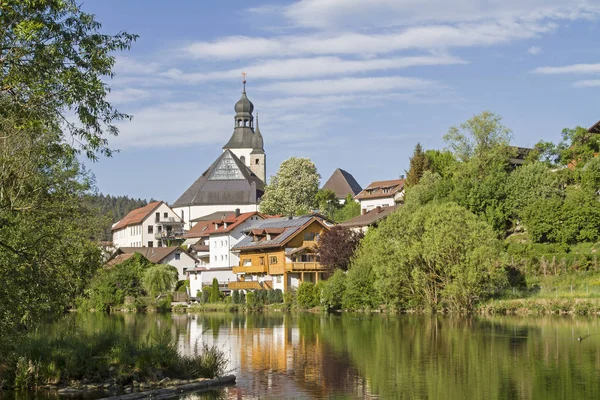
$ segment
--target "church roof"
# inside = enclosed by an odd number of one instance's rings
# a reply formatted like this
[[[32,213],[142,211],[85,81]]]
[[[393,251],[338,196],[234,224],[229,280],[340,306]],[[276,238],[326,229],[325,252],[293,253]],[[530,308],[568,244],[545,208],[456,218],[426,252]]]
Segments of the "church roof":
[[[348,194],[354,196],[361,192],[362,188],[350,173],[342,169],[337,168],[322,188],[324,190],[329,190],[333,191],[338,199],[345,199]]]
[[[264,152],[264,146],[263,139],[257,124],[256,131],[253,126],[253,120],[254,118],[252,114],[254,107],[253,103],[247,97],[245,89],[245,81],[241,97],[235,105],[234,109],[236,113],[234,120],[235,120],[235,126],[234,131],[230,139],[223,149],[237,149],[241,148],[248,149],[253,149],[254,153]]]
[[[215,161],[175,202],[171,207],[177,207],[197,205],[229,205],[256,204],[264,191],[264,184],[231,150],[225,150]]]

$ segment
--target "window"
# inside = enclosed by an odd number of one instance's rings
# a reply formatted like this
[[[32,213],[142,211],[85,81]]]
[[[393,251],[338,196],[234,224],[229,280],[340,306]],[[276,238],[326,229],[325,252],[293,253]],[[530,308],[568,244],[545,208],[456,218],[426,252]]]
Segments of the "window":
[[[153,232],[153,225],[149,225],[148,228],[148,234],[152,234]]]
[[[158,241],[157,242],[157,247],[162,247],[162,241],[160,240]]]
[[[148,241],[148,247],[153,247],[153,241]]]
[[[179,253],[175,253],[175,260],[180,260],[181,258],[181,254]]]
[[[277,256],[270,256],[269,259],[269,263],[272,264],[277,264],[278,260],[277,261]]]
[[[259,259],[259,263],[261,266],[264,265],[264,257],[260,257]]]
[[[221,261],[225,260],[224,259],[224,257],[222,254],[221,256]]]
[[[217,257],[215,254],[214,259],[215,263],[217,261]]]
[[[256,159],[255,160],[255,164],[258,165],[259,165],[260,161],[258,158]]]
[[[240,160],[244,165],[245,163],[245,156],[241,156],[240,159]]]
[[[166,220],[168,217],[168,212],[164,212],[163,216]]]
[[[279,275],[275,277],[276,279],[276,283],[282,283],[282,277],[283,276]]]
[[[314,241],[316,236],[317,236],[316,233],[312,232],[305,232],[304,235],[304,240],[307,241]]]
[[[160,213],[158,212],[156,212],[155,216],[155,220],[158,221],[160,220]]]
[[[251,266],[252,264],[251,259],[243,259],[242,266]]]

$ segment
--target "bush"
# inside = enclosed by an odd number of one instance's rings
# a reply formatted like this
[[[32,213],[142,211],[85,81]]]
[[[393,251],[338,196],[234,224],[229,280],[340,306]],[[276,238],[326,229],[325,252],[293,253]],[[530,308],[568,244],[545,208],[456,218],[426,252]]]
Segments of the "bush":
[[[234,290],[232,293],[232,299],[234,304],[240,304],[240,292],[238,290]]]
[[[297,291],[293,288],[289,288],[285,293],[283,297],[285,307],[288,310],[292,309],[297,303]]]
[[[190,284],[189,280],[181,280],[183,281],[178,281],[175,287],[175,291],[183,293],[187,293],[187,292],[189,288]]]
[[[246,294],[246,303],[248,307],[252,308],[256,306],[255,296],[254,292],[250,291],[249,290]]]
[[[319,304],[319,300],[317,296],[315,285],[309,282],[304,282],[299,285],[297,296],[297,303],[299,307],[306,308],[311,308],[316,306]]]
[[[210,302],[212,303],[216,303],[222,300],[223,296],[222,292],[220,290],[218,280],[214,277],[212,283],[210,290]]]
[[[328,312],[340,310],[343,304],[343,297],[346,290],[346,273],[338,268],[331,277],[325,282],[321,296],[321,303]]]
[[[278,304],[283,302],[283,292],[279,289],[273,289],[268,291],[267,296],[267,300],[268,304]]]
[[[145,270],[142,277],[142,284],[147,293],[153,296],[156,296],[161,293],[171,291],[177,282],[178,273],[176,268],[167,264],[158,264],[160,265],[155,265]]]
[[[256,305],[263,305],[267,304],[267,290],[263,289],[259,289],[254,291],[254,293],[255,301]]]
[[[209,286],[203,286],[202,291],[202,303],[209,303],[211,298],[211,287]]]

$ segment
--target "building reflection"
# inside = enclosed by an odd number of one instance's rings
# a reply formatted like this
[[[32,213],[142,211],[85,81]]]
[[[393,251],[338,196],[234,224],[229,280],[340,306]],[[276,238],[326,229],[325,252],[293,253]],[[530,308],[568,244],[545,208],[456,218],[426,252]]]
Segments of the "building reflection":
[[[326,344],[320,334],[320,319],[312,315],[305,319],[301,317],[286,315],[277,316],[251,315],[173,315],[174,327],[177,331],[179,348],[185,353],[192,354],[196,345],[200,346],[204,343],[211,345],[215,344],[226,352],[230,360],[230,368],[237,377],[237,385],[226,390],[228,398],[274,398],[295,397],[326,398],[334,394],[347,394],[348,390],[361,391],[352,395],[363,397],[366,393],[366,386],[345,355],[337,353]]]

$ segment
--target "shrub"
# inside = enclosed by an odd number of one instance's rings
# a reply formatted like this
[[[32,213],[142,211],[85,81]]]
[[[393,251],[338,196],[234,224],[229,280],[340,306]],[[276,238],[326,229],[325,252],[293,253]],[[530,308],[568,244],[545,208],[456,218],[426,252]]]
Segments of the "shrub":
[[[275,304],[282,303],[283,301],[283,294],[281,290],[279,289],[273,289],[268,291],[267,296],[267,300],[268,304]]]
[[[325,282],[321,296],[321,303],[328,312],[335,311],[341,309],[343,304],[343,297],[346,290],[346,273],[338,268],[331,277]]]
[[[176,268],[167,264],[162,264],[158,265],[155,265],[144,271],[142,278],[142,283],[145,291],[153,296],[159,295],[159,293],[171,291],[176,283],[178,274]]]
[[[304,282],[299,285],[297,296],[297,303],[299,307],[306,308],[311,308],[317,306],[319,301],[317,297],[317,294],[315,289],[315,285],[309,282]]]
[[[285,293],[283,297],[284,304],[287,310],[289,310],[297,304],[297,291],[293,288],[289,288]]]
[[[208,303],[210,302],[211,294],[211,287],[209,286],[203,286],[202,291],[202,303]]]
[[[246,304],[251,308],[256,306],[255,296],[254,292],[250,291],[249,290],[246,294]]]
[[[187,292],[189,288],[190,284],[189,280],[181,280],[183,281],[178,281],[175,287],[175,291],[183,293],[187,293]]]
[[[212,283],[210,290],[210,302],[212,303],[216,303],[222,300],[223,295],[220,290],[218,280],[214,277]]]
[[[232,299],[234,304],[240,304],[240,292],[238,290],[234,290],[232,293]]]

